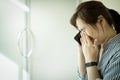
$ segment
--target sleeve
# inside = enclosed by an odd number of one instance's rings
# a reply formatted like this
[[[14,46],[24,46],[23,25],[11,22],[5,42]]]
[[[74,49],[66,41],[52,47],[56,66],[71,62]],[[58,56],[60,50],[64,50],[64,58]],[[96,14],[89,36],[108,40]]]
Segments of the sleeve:
[[[87,74],[83,75],[80,74],[79,71],[77,71],[78,75],[77,80],[88,80]],[[95,80],[104,80],[102,79],[98,78]]]
[[[105,70],[105,76],[104,74],[103,80],[120,80],[120,50],[118,51],[117,51],[113,57],[111,59]]]
[[[77,70],[78,75],[77,80],[88,80],[87,75],[88,74],[82,75],[79,73],[79,70]]]

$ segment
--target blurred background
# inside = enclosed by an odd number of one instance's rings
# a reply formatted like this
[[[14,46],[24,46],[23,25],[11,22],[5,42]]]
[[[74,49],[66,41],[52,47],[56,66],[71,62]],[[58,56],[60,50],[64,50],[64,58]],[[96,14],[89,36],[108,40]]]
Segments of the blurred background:
[[[77,57],[78,49],[77,44],[74,40],[74,37],[77,32],[77,31],[74,27],[70,25],[69,21],[71,17],[74,12],[77,5],[82,2],[88,0],[0,0],[0,79],[3,80],[76,80],[77,78]],[[110,8],[114,9],[120,13],[120,8],[119,6],[120,0],[99,0],[101,1],[109,8]]]

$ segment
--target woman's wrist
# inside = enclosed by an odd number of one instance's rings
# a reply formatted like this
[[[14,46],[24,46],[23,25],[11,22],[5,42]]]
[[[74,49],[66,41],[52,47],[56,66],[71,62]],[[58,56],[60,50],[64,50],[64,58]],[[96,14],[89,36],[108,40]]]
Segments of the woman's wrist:
[[[88,62],[86,63],[85,64],[86,69],[88,67],[97,66],[97,62]]]
[[[86,63],[91,62],[96,62],[96,59],[94,58],[85,58],[85,61]]]

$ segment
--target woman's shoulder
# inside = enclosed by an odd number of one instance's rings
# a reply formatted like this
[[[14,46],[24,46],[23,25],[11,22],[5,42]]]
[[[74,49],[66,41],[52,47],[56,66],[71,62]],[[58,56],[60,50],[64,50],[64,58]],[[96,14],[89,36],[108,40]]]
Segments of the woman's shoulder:
[[[107,42],[104,46],[105,51],[108,50],[119,49],[120,47],[120,34],[118,34],[116,35]]]
[[[116,35],[113,42],[114,46],[117,51],[120,50],[120,33]]]

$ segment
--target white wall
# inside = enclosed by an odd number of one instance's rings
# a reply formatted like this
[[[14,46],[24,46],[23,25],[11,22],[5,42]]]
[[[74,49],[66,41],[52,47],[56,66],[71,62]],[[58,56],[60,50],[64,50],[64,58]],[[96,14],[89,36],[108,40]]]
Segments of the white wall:
[[[32,0],[31,5],[31,26],[32,24],[31,28],[33,32],[35,37],[36,43],[34,51],[32,55],[32,80],[74,80],[76,79],[77,59],[77,48],[76,43],[73,38],[76,33],[76,32],[75,28],[72,27],[69,22],[70,18],[72,15],[75,9],[76,4],[75,0]]]
[[[120,13],[120,5],[119,7],[120,3],[119,5],[120,1],[120,0],[101,0],[105,6],[107,6],[109,8],[114,9]]]

